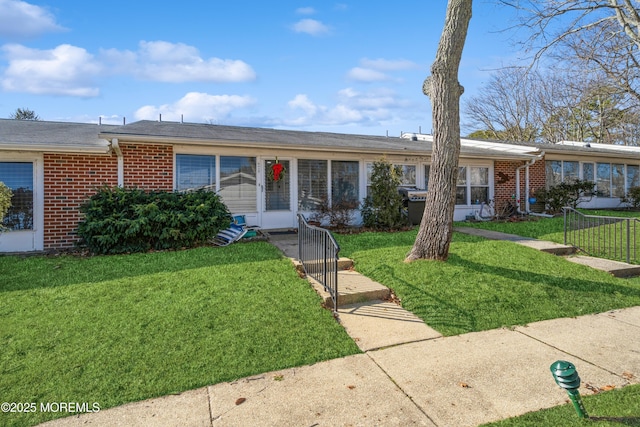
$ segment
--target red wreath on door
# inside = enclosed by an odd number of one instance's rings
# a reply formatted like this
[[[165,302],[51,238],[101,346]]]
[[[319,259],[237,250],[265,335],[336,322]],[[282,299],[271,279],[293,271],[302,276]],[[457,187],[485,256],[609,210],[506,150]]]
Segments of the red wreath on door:
[[[271,174],[270,174],[273,181],[279,181],[285,173],[285,169],[283,165],[278,161],[277,156],[275,162],[275,163],[271,165]]]

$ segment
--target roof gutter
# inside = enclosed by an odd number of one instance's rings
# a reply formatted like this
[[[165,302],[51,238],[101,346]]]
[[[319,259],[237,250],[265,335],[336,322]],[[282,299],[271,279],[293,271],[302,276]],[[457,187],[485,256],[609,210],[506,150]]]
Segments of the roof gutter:
[[[105,155],[109,153],[109,147],[91,147],[75,145],[49,144],[34,144],[12,143],[0,143],[0,151],[19,151],[24,152],[57,153],[84,154],[88,154]]]
[[[118,138],[113,138],[109,143],[110,148],[116,153],[117,159],[117,184],[120,188],[124,186],[124,161],[122,152],[118,142]]]

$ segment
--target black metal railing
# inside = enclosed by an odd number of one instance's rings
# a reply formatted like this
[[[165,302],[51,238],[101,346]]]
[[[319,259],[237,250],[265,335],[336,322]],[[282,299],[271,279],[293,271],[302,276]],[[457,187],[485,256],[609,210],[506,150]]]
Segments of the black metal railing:
[[[640,231],[638,218],[606,216],[586,215],[574,209],[566,207],[564,211],[564,241],[566,245],[571,245],[593,256],[625,261],[628,263],[637,261],[637,243]]]
[[[334,311],[336,311],[338,306],[338,274],[339,246],[330,232],[326,229],[310,225],[302,215],[298,213],[298,230],[299,258],[304,268],[306,274],[310,276],[321,284],[331,297]]]

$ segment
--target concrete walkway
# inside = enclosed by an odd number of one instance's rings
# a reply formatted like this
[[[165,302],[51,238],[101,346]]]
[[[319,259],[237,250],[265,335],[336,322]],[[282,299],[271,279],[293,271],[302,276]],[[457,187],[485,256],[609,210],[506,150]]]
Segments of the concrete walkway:
[[[340,322],[362,350],[361,354],[301,367],[276,371],[155,399],[133,403],[95,413],[65,418],[44,424],[51,426],[270,426],[474,426],[565,403],[568,395],[553,382],[548,366],[557,360],[567,360],[574,363],[582,380],[581,392],[585,394],[640,382],[640,307],[574,318],[548,320],[519,327],[443,337],[416,317],[391,301],[373,300],[338,307]],[[295,246],[290,237],[282,236],[271,241],[282,248]]]
[[[592,268],[608,272],[617,277],[630,277],[640,275],[640,265],[634,265],[612,260],[581,255],[575,255],[576,251],[574,247],[546,241],[499,232],[468,227],[458,227],[454,230],[466,234],[480,236],[489,239],[511,241],[515,243],[545,252],[551,253],[560,256],[565,256],[568,261],[588,266]]]

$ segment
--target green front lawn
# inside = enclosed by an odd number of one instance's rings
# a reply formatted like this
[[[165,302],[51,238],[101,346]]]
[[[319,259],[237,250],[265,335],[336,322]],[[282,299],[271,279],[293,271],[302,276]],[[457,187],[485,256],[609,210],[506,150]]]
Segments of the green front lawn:
[[[482,425],[486,427],[578,427],[590,426],[605,427],[640,426],[640,385],[631,385],[620,389],[589,396],[582,397],[585,408],[590,418],[585,420],[579,418],[572,404],[568,404],[531,413],[493,423]]]
[[[201,248],[183,251],[83,258],[67,256],[51,257],[0,256],[0,402],[96,402],[104,409],[125,403],[183,391],[264,372],[313,363],[360,352],[329,311],[322,308],[320,299],[305,280],[299,278],[291,264],[277,249],[264,241],[219,248]],[[28,426],[60,416],[53,413],[19,414],[0,413],[0,426]]]
[[[430,326],[444,335],[453,335],[529,323],[553,318],[570,317],[606,311],[613,309],[640,305],[640,279],[617,279],[606,273],[566,261],[562,258],[521,246],[512,242],[496,241],[455,233],[447,262],[427,261],[403,262],[416,237],[416,230],[402,233],[367,233],[337,236],[341,249],[341,256],[352,258],[357,271],[392,289],[401,300],[402,306],[419,316]]]
[[[603,219],[587,219],[574,217],[574,230],[569,230],[567,243],[577,246],[592,256],[612,259],[626,262],[627,230],[627,221],[623,221],[609,224]],[[455,226],[479,228],[497,231],[564,244],[564,218],[561,216],[553,218],[545,218],[530,216],[527,221],[516,221],[460,222]],[[630,257],[629,262],[633,264],[640,264],[640,222],[631,220],[629,224],[630,240]],[[580,209],[583,214],[593,216],[628,218],[638,218],[640,213],[635,211],[586,210]]]

